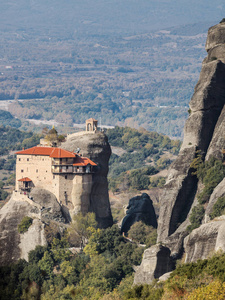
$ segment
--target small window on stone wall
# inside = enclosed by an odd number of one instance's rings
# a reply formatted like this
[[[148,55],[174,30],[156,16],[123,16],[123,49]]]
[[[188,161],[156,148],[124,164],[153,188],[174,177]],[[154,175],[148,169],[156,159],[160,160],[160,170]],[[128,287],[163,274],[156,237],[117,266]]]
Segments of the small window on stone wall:
[[[25,172],[23,171],[25,170],[21,169],[21,173]]]
[[[27,161],[29,161],[29,158],[27,158]]]
[[[67,179],[67,175],[65,175],[65,179]]]
[[[17,160],[21,161],[21,158],[20,158]]]
[[[36,169],[36,173],[38,173],[38,169]]]

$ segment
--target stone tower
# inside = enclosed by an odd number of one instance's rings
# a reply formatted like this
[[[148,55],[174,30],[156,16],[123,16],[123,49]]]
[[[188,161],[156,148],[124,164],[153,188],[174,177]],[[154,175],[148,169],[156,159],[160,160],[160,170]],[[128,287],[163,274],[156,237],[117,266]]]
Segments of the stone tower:
[[[92,118],[91,118],[87,120],[86,121],[86,131],[88,131],[92,132],[97,131],[97,127],[98,121]]]

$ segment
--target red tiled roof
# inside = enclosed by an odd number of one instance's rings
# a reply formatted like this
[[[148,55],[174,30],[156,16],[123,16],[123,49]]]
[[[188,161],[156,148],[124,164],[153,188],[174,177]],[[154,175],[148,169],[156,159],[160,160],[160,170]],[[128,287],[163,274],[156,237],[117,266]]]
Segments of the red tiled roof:
[[[32,180],[30,178],[26,177],[20,179],[17,181],[24,182],[32,182]]]
[[[25,155],[36,155],[45,156],[49,156],[53,158],[75,158],[76,156],[76,154],[66,150],[60,148],[54,147],[44,147],[36,146],[31,148],[17,152],[16,153],[16,154]]]
[[[89,164],[93,166],[97,166],[98,165],[89,159],[89,158],[77,156],[75,160],[75,164],[74,162],[73,166],[87,166]]]

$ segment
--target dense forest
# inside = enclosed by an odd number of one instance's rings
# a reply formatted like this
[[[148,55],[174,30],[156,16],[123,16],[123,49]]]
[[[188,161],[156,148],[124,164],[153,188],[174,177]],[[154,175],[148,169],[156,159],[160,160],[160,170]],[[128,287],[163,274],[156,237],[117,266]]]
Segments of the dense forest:
[[[64,233],[60,236],[55,236],[55,224],[51,223],[44,229],[48,231],[48,247],[37,246],[35,250],[30,251],[28,261],[21,260],[14,264],[0,268],[0,283],[1,299],[7,300],[32,299],[50,300],[57,299],[63,300],[70,299],[93,299],[112,300],[135,299],[157,300],[182,299],[190,300],[199,299],[224,299],[225,282],[224,269],[225,255],[218,253],[211,258],[194,263],[184,264],[180,261],[168,280],[164,282],[154,282],[150,285],[141,285],[132,287],[133,279],[133,266],[140,264],[142,255],[145,248],[139,244],[141,234],[146,237],[143,225],[133,230],[133,242],[120,235],[117,224],[107,229],[97,229],[93,213],[85,216],[78,215]],[[25,217],[18,226],[18,231],[22,234],[27,231],[33,220]],[[149,246],[155,243],[155,239],[151,234],[147,241]],[[81,246],[80,252],[74,252],[72,246]]]

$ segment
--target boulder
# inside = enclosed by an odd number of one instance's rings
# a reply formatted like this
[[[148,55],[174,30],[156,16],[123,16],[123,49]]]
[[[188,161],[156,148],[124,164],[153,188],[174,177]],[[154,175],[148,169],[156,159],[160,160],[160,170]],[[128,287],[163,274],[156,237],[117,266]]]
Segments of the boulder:
[[[97,171],[93,174],[92,181],[92,185],[90,188],[90,204],[89,211],[94,212],[98,223],[99,227],[105,228],[113,224],[109,200],[107,175],[108,173],[108,164],[111,153],[111,149],[107,137],[103,132],[98,131],[96,132],[81,132],[69,135],[68,134],[67,141],[62,144],[61,148],[71,151],[75,152],[79,147],[81,155],[89,158],[97,164]],[[82,193],[80,193],[80,197],[82,200]],[[72,210],[70,214],[73,214]]]
[[[146,224],[149,225],[154,226],[152,227],[157,228],[157,221],[154,208],[151,200],[148,194],[144,193],[140,196],[137,196],[130,199],[127,208],[126,215],[123,219],[121,228],[121,232],[127,233],[132,225],[136,222],[141,221]]]
[[[144,251],[144,253],[141,265],[139,267],[135,267],[135,271],[134,282],[135,285],[142,284],[151,284],[153,280],[160,277],[164,274],[173,270],[174,267],[172,258],[170,256],[170,252],[169,248],[166,247],[159,244],[158,244],[151,247]]]

